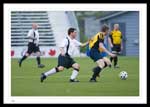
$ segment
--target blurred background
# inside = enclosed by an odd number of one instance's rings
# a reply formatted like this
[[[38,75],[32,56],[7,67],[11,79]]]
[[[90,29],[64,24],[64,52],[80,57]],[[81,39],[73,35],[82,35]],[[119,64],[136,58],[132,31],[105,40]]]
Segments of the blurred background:
[[[18,58],[22,56],[27,50],[28,38],[26,38],[28,32],[31,28],[32,23],[37,23],[39,27],[38,28],[39,33],[40,37],[40,44],[39,42],[41,52],[43,57],[57,57],[59,54],[59,45],[62,41],[67,35],[67,31],[69,27],[74,27],[77,29],[78,33],[77,39],[81,42],[86,42],[89,38],[93,36],[98,32],[100,31],[100,27],[104,24],[107,24],[110,28],[112,31],[114,23],[118,23],[123,36],[123,47],[124,47],[121,55],[126,56],[138,56],[139,54],[139,12],[137,11],[12,11],[11,14],[11,56],[15,58]],[[81,49],[77,47],[76,51],[74,52],[74,56],[78,57],[85,56],[86,56],[85,51],[86,53],[86,47]],[[107,39],[108,36],[106,36],[105,43],[108,44]],[[107,44],[107,48],[110,50],[109,46]],[[34,57],[34,53],[32,56]]]

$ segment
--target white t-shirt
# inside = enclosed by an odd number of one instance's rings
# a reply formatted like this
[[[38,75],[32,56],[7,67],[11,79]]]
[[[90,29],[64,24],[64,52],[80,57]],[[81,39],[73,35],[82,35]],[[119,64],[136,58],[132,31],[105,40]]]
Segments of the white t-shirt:
[[[83,44],[76,40],[76,39],[72,39],[68,36],[65,38],[64,39],[60,45],[61,48],[64,48],[64,50],[66,54],[67,46],[68,45],[68,39],[69,39],[70,43],[69,45],[68,53],[70,56],[73,56],[73,55],[77,48],[78,47],[82,45]],[[69,38],[67,39],[67,38]]]
[[[35,31],[35,36],[36,40],[34,40],[30,38],[29,38],[29,42],[33,42],[33,40],[35,44],[39,44],[39,34],[38,30],[33,29],[29,30],[29,31],[27,35],[27,37],[33,37],[34,37],[34,33]]]

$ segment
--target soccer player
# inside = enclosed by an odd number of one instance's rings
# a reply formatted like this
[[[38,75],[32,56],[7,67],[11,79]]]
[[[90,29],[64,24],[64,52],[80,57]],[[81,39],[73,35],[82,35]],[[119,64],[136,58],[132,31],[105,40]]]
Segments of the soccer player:
[[[104,52],[102,48],[99,48],[100,54],[104,61],[104,63],[106,63],[110,68],[111,66],[111,61],[107,58],[108,54],[105,52]],[[90,53],[91,49],[89,48],[89,44],[87,45],[86,54],[89,58],[90,57]],[[106,48],[107,47],[106,43],[103,43],[104,47]],[[92,37],[89,41],[90,44],[92,40],[93,42]],[[104,41],[105,40],[106,42],[107,39],[105,35]],[[97,36],[99,35],[94,35]],[[98,76],[99,78],[99,75]],[[105,38],[106,38],[106,39],[105,39]]]
[[[83,43],[83,44],[78,41],[75,39],[77,35],[77,32],[75,28],[69,28],[68,31],[68,36],[65,38],[64,39],[62,42],[61,46],[60,47],[60,52],[61,52],[59,56],[58,57],[58,65],[50,70],[46,72],[41,74],[41,82],[43,82],[47,77],[59,72],[64,70],[64,68],[70,69],[68,68],[73,68],[73,70],[72,74],[70,78],[70,82],[78,82],[80,81],[76,79],[77,76],[79,72],[80,67],[78,63],[76,63],[72,57],[74,50],[75,52],[76,47],[80,46],[83,47],[87,45],[88,43],[89,42]]]
[[[116,57],[112,58],[114,57],[110,57],[110,58],[111,63],[114,59],[114,68],[119,68],[118,63],[117,65],[118,61],[118,56],[117,55],[120,54],[121,50],[123,49],[122,40],[122,34],[120,30],[119,29],[119,24],[114,24],[114,29],[112,30],[108,39],[109,43],[110,46],[113,54],[117,54],[116,55]]]
[[[104,57],[106,56],[101,53],[104,52],[105,52],[112,57],[115,57],[115,55],[110,52],[105,48],[104,43],[104,37],[108,34],[109,28],[107,25],[103,25],[101,29],[101,32],[99,32],[91,39],[89,43],[89,47],[91,48],[90,55],[91,59],[95,62],[96,62],[97,66],[93,68],[93,74],[90,80],[90,82],[97,82],[96,79],[97,76],[99,76],[99,74],[102,70],[103,69],[107,66],[109,66],[111,64],[108,58]]]
[[[28,48],[28,49],[24,56],[19,60],[19,67],[21,67],[22,62],[29,56],[34,52],[35,53],[36,53],[37,58],[36,56],[38,68],[43,68],[44,66],[45,65],[41,64],[40,58],[41,52],[40,54],[39,44],[39,40],[38,25],[35,23],[32,24],[32,28],[33,29],[29,30],[27,37],[28,39],[29,37]]]

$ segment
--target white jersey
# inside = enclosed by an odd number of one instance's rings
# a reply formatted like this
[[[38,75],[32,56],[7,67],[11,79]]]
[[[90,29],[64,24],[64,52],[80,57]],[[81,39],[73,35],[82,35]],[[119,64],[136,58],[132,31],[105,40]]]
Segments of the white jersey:
[[[36,44],[39,44],[39,34],[38,30],[32,29],[30,30],[29,31],[27,35],[28,39],[29,37],[29,42],[32,42]],[[35,40],[33,39],[32,38],[37,38]],[[30,38],[30,37],[31,37],[31,38]]]
[[[68,35],[63,41],[60,46],[62,49],[63,47],[66,54],[67,52],[66,53],[67,49],[68,41],[69,38],[69,44],[68,53],[70,56],[74,56],[73,55],[77,48],[78,47],[82,45],[82,43],[81,43],[75,39],[71,39]],[[67,40],[67,38],[68,38],[68,39]]]

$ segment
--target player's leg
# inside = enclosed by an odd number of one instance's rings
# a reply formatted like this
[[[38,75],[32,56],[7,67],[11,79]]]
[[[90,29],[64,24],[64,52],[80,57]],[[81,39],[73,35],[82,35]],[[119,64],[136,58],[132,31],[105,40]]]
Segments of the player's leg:
[[[93,67],[93,74],[91,80],[90,78],[90,82],[96,82],[96,78],[104,67],[105,67],[105,64],[103,59],[100,59],[96,61],[97,65],[94,69]]]
[[[116,53],[112,53],[116,55],[114,58],[114,68],[119,68],[118,63],[118,54]]]
[[[90,52],[90,58],[95,62],[101,59],[102,59],[102,55],[100,53],[97,49],[93,49],[93,47]],[[95,66],[97,67],[94,67],[92,71],[93,71],[93,74],[90,80],[90,82],[96,82],[96,77],[99,76],[99,73],[101,69],[100,70],[99,66]]]
[[[19,61],[19,66],[20,68],[22,63],[29,55],[30,57],[30,55],[33,51],[33,46],[30,42],[28,45],[28,49],[26,53],[25,52],[25,56],[24,54],[23,56]]]
[[[114,45],[112,49],[112,53],[116,55],[116,57],[110,57],[110,59],[111,63],[114,59],[114,68],[117,64],[117,59],[118,61],[117,57],[118,59],[117,54],[117,47],[118,49],[117,45]]]
[[[18,64],[19,62],[19,66],[20,68],[22,63],[30,54],[29,53],[25,53],[25,55],[23,55],[23,57],[19,60]]]
[[[115,68],[119,68],[118,61],[118,54],[121,50],[121,46],[119,45],[117,45],[116,48],[116,54],[115,52],[116,56],[115,58],[114,56],[114,66]]]
[[[110,57],[110,61],[112,62],[114,58],[112,57]]]
[[[52,69],[44,73],[46,75],[44,76],[49,76],[56,73],[60,71],[63,71],[64,69],[64,67],[63,66],[59,66],[59,67],[52,68]]]
[[[112,62],[114,58],[115,57],[110,57],[110,61]],[[114,51],[114,47],[111,48],[112,54]]]
[[[117,53],[115,58],[114,56],[114,66],[115,68],[119,68],[118,63],[118,58]]]
[[[63,56],[59,55],[58,58],[58,66],[46,72],[41,74],[41,82],[43,82],[46,78],[46,77],[54,74],[60,71],[63,71],[64,69],[65,66],[66,68],[66,62],[65,58],[66,60],[65,56]]]
[[[59,71],[63,71],[64,69],[64,67],[63,66],[59,66],[59,67],[52,68],[52,69],[46,72],[41,74],[41,82],[42,82],[49,76],[59,72]]]
[[[73,69],[72,74],[70,78],[70,82],[78,82],[80,81],[75,79],[77,78],[79,71],[80,67],[78,63],[74,63],[73,65],[72,63],[72,67]]]
[[[38,68],[42,68],[46,66],[42,64],[41,63],[41,58],[40,60],[41,53],[39,47],[40,46],[35,46],[34,51],[35,53],[36,51],[36,56],[38,57],[36,57]]]
[[[37,51],[39,52],[36,52],[36,56],[38,56],[36,58],[38,67],[41,68],[45,67],[45,65],[41,64],[41,57],[40,59],[41,52]]]
[[[108,66],[111,66],[111,62],[107,57],[103,57],[104,62],[105,64],[104,68]]]
[[[110,68],[111,66],[111,61],[106,57],[108,56],[106,52],[102,52],[100,53],[102,58],[103,58],[104,61],[106,66],[105,67],[109,66]]]
[[[26,53],[19,61],[19,67],[21,67],[22,61],[24,61],[34,50],[34,44],[32,43],[28,43],[28,49]]]
[[[103,69],[107,67],[107,66],[111,67],[111,62],[107,57],[103,57],[103,59],[105,64],[103,68]],[[97,76],[98,77],[100,77],[99,73]]]

